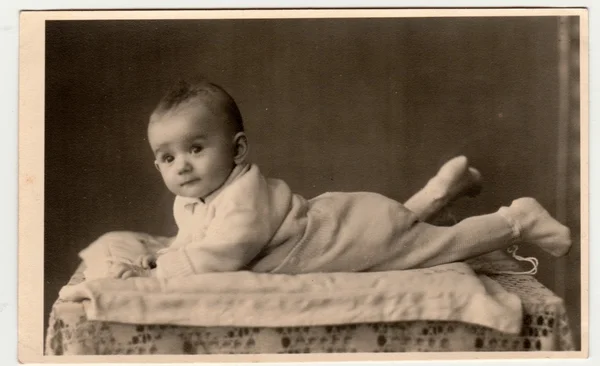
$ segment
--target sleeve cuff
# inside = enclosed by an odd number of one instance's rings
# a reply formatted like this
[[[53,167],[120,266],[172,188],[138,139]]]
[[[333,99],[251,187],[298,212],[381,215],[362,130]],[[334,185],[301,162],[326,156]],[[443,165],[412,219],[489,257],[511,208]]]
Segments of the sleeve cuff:
[[[194,271],[185,253],[180,250],[168,252],[160,256],[156,261],[157,267],[155,270],[155,276],[161,278],[177,277],[193,275]]]

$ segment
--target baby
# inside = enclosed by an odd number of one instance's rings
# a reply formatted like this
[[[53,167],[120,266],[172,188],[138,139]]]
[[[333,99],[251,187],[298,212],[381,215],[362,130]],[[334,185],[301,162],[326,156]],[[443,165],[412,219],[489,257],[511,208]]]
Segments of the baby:
[[[294,193],[284,181],[263,176],[258,166],[247,161],[249,144],[238,107],[229,94],[219,86],[203,81],[195,84],[181,83],[167,93],[151,115],[148,127],[148,139],[155,156],[155,165],[169,190],[175,195],[174,215],[179,231],[172,243],[166,249],[140,257],[136,263],[115,265],[112,272],[113,277],[150,276],[164,278],[187,276],[201,273],[246,270],[261,272],[293,274],[312,272],[346,272],[399,270],[432,266],[466,259],[508,247],[516,240],[536,245],[554,256],[566,255],[571,245],[569,229],[558,222],[533,198],[518,199],[494,213],[468,218],[450,227],[438,227],[424,222],[424,218],[445,204],[448,199],[478,187],[479,173],[468,165],[465,157],[455,158],[446,164],[422,191],[404,205],[380,194],[365,192],[331,192],[308,199]]]

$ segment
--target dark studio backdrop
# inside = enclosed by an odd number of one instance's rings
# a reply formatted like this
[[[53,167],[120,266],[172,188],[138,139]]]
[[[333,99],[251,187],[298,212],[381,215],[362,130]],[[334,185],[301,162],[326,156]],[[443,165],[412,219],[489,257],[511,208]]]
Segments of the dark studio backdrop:
[[[166,88],[178,78],[200,74],[225,87],[236,99],[243,114],[251,146],[251,157],[267,175],[285,179],[295,191],[309,197],[331,190],[375,191],[403,201],[425,184],[445,160],[465,153],[485,177],[484,190],[478,198],[462,200],[455,205],[453,213],[460,217],[491,212],[520,196],[533,196],[574,230],[576,246],[567,259],[556,260],[533,248],[522,248],[520,254],[540,257],[539,280],[566,300],[574,332],[579,333],[580,295],[578,109],[573,107],[578,94],[576,20],[551,17],[521,17],[509,18],[338,19],[123,21],[54,21],[46,23],[45,148],[45,240],[44,244],[45,320],[58,292],[79,264],[78,252],[106,231],[129,230],[174,236],[176,229],[171,215],[172,199],[153,166],[153,158],[145,137],[148,115]]]

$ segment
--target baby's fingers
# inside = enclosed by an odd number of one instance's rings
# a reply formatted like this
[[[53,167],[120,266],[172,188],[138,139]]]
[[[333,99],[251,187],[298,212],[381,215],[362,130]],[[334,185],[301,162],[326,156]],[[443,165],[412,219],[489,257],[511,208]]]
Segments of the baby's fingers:
[[[120,265],[119,265],[114,267],[111,270],[111,277],[119,279],[120,278],[124,278],[125,274],[132,271],[131,270],[128,266]]]
[[[145,269],[149,269],[151,266],[152,258],[149,256],[144,256],[143,259],[141,267]]]
[[[126,270],[121,276],[120,278],[123,279],[127,279],[131,277],[134,277],[134,272],[130,270]]]
[[[133,265],[140,267],[143,266],[144,259],[144,255],[140,255],[133,261]]]

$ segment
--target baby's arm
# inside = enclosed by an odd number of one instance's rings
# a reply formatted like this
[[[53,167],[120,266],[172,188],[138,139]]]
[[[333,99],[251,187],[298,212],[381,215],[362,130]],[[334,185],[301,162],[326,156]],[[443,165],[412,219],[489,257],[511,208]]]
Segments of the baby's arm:
[[[182,247],[162,254],[156,261],[158,277],[171,277],[213,272],[224,272],[240,270],[256,257],[272,236],[275,230],[270,222],[268,212],[262,212],[254,207],[241,207],[231,202],[225,207],[219,207],[213,220],[204,237],[197,241],[193,241]]]

